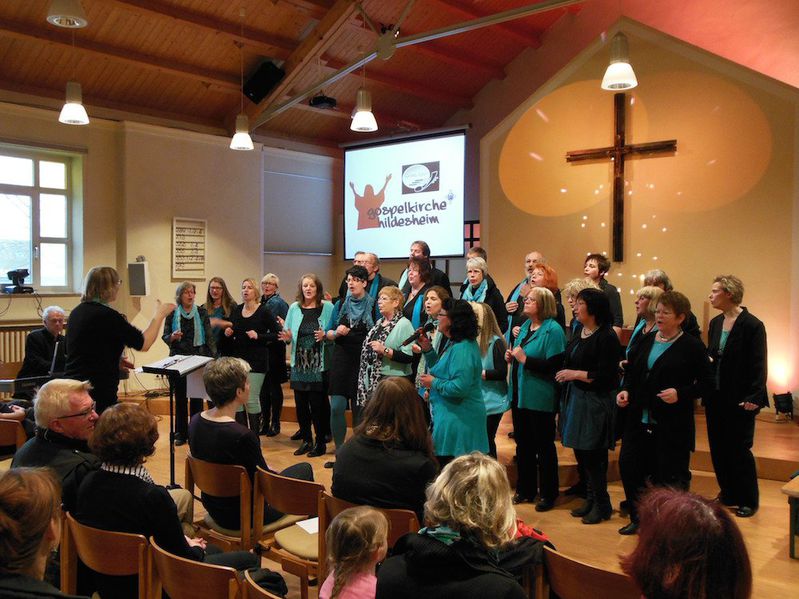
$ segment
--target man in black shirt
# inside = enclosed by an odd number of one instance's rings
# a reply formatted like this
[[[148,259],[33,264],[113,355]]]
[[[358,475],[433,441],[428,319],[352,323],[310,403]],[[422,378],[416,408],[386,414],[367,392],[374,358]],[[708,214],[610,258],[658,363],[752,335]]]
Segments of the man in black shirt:
[[[62,333],[65,325],[65,311],[58,306],[49,306],[43,310],[43,321],[44,327],[30,332],[26,338],[24,361],[17,376],[18,379],[33,377],[45,377],[55,373],[61,373],[65,370],[66,350],[65,338]],[[26,389],[15,392],[15,398],[31,400],[34,393],[32,389]]]

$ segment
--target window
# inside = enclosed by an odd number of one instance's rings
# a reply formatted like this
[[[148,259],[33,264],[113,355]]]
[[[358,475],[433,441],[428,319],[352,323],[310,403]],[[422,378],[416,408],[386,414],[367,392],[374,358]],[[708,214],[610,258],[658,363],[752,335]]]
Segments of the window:
[[[75,175],[80,172],[80,157],[60,152],[0,146],[0,282],[6,282],[8,270],[26,269],[31,273],[24,282],[39,292],[54,293],[74,290],[72,278],[73,240],[73,209],[75,202]]]

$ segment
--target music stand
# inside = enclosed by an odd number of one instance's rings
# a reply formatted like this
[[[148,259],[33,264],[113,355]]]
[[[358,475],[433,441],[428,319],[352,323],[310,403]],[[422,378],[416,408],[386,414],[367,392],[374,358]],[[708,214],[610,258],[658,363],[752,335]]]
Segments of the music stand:
[[[166,376],[169,382],[169,406],[170,428],[169,440],[170,458],[170,484],[167,488],[180,488],[175,481],[175,455],[174,442],[175,438],[174,405],[175,381],[184,377],[202,367],[214,359],[210,357],[194,355],[189,356],[175,355],[142,367],[142,371],[146,373]]]

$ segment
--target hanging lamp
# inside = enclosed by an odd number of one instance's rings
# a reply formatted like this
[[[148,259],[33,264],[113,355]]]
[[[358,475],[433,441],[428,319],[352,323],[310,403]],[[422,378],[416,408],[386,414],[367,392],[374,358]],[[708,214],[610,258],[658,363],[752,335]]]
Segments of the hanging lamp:
[[[603,78],[601,85],[601,89],[612,91],[621,91],[631,89],[638,85],[637,79],[629,60],[629,50],[627,37],[621,31],[613,37],[611,44],[611,54],[610,61]]]
[[[90,121],[86,110],[82,103],[82,91],[80,83],[75,80],[75,74],[77,59],[76,55],[73,65],[73,79],[67,82],[65,103],[59,115],[59,122],[69,125],[87,125]],[[73,30],[72,39],[73,53],[75,53],[75,35]]]
[[[73,29],[86,27],[88,23],[85,13],[80,0],[52,0],[48,12],[46,19],[49,23],[58,27]]]
[[[240,80],[241,84],[240,95],[240,113],[236,116],[235,132],[232,138],[229,146],[231,150],[246,151],[251,151],[255,148],[249,132],[249,120],[243,108],[243,43],[238,42],[240,57]],[[240,38],[243,39],[243,25],[245,14],[245,9],[241,6],[240,11],[241,22],[240,26],[241,30],[241,34]]]

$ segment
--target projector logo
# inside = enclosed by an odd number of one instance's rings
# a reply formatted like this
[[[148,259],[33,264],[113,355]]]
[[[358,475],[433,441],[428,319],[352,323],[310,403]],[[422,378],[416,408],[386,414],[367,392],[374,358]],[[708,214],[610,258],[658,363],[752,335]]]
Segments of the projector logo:
[[[440,164],[438,160],[434,162],[420,163],[402,166],[402,195],[425,192],[439,191],[439,176]]]

